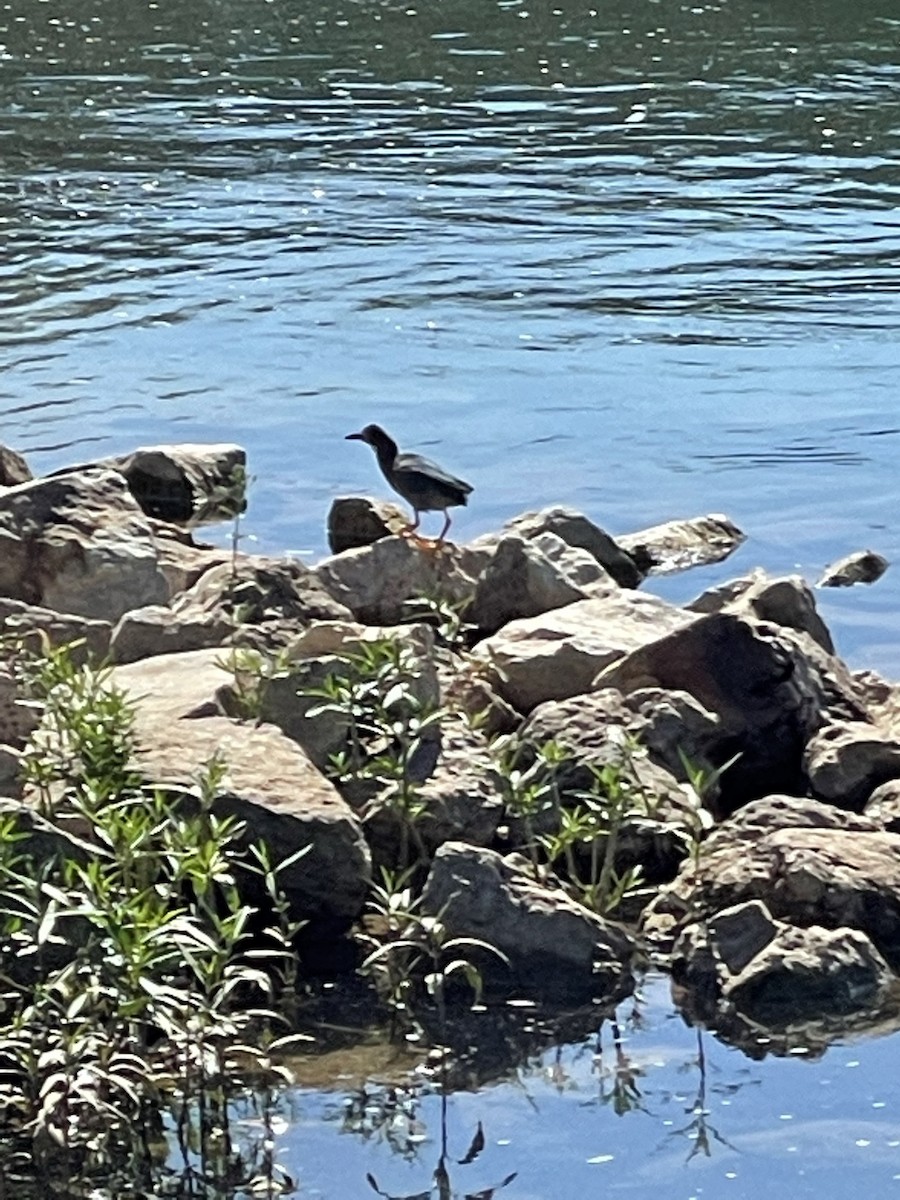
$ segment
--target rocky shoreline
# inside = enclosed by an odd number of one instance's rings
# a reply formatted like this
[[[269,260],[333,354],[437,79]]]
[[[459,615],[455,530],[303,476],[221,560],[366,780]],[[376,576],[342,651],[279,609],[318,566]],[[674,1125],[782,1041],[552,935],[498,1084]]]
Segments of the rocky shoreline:
[[[0,689],[0,807],[27,816],[33,803],[19,769],[22,750],[42,719],[13,670],[19,643],[77,644],[76,654],[112,663],[109,679],[134,705],[140,774],[153,786],[186,789],[214,754],[227,766],[215,805],[246,824],[246,838],[265,841],[277,863],[296,857],[280,877],[310,962],[335,965],[341,940],[361,917],[382,867],[416,867],[423,913],[439,919],[449,936],[484,941],[500,953],[478,964],[495,995],[623,997],[633,987],[635,961],[648,953],[669,969],[692,1014],[752,1030],[847,1019],[888,1005],[900,967],[900,686],[842,663],[805,580],[753,572],[678,607],[652,595],[647,576],[726,558],[743,537],[724,516],[677,522],[614,539],[580,513],[560,508],[524,515],[469,544],[428,547],[397,534],[406,518],[393,505],[358,497],[335,501],[327,521],[332,554],[314,566],[244,554],[197,544],[191,530],[203,520],[237,519],[244,503],[245,459],[239,446],[159,446],[35,480],[17,454],[0,453],[0,606],[5,634]],[[366,685],[388,723],[376,730],[360,708]],[[406,754],[400,775],[377,763],[392,752]],[[397,841],[410,836],[416,848],[398,863]]]

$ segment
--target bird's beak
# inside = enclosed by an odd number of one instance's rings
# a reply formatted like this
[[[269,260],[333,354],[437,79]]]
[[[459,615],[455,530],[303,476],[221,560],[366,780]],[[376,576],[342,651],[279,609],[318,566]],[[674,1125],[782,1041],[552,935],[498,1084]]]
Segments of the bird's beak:
[[[357,432],[346,435],[345,440],[360,440],[365,441],[364,435],[360,432]]]

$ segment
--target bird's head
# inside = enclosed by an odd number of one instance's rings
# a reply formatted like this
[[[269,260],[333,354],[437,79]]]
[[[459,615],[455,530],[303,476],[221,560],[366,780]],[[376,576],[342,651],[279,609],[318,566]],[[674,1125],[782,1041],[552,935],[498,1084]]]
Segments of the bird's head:
[[[389,435],[379,426],[375,424],[368,424],[360,431],[346,435],[345,440],[360,440],[376,448],[395,445]]]

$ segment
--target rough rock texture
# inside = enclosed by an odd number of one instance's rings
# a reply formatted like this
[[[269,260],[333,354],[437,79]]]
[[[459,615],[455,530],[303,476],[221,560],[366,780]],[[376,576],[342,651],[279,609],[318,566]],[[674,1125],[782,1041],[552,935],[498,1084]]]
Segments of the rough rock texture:
[[[112,629],[111,622],[57,612],[12,599],[0,597],[0,626],[3,636],[21,640],[23,646],[32,652],[40,652],[43,635],[46,639],[53,649],[69,644],[72,662],[81,663],[89,659],[98,662],[105,660],[109,652]]]
[[[650,687],[689,692],[706,710],[719,716],[725,741],[720,750],[741,756],[729,773],[728,803],[733,807],[771,791],[803,792],[806,786],[803,755],[806,742],[827,720],[838,715],[857,719],[865,715],[854,682],[841,662],[823,651],[808,635],[774,625],[722,613],[700,617],[676,632],[649,642],[600,672],[596,687],[614,687],[626,693]]]
[[[490,550],[461,547],[446,542],[439,550],[427,548],[408,538],[389,537],[362,548],[351,550],[322,560],[313,572],[328,593],[351,611],[356,619],[369,624],[392,625],[408,619],[410,602],[426,597],[439,597],[449,603],[469,602],[474,592],[475,582],[491,556]]]
[[[887,570],[889,563],[886,558],[870,550],[853,552],[827,567],[817,583],[818,587],[847,587],[859,583],[869,584],[878,580]]]
[[[617,537],[617,544],[644,569],[653,574],[671,573],[699,565],[718,562],[727,557],[745,540],[745,536],[729,518],[720,514],[711,514],[706,516],[684,520],[673,520],[661,525]]]
[[[534,539],[545,533],[554,534],[569,545],[587,551],[620,587],[637,588],[643,579],[643,574],[631,556],[612,537],[577,510],[564,507],[551,507],[535,512],[525,513],[508,522],[505,529],[527,539]]]
[[[879,827],[890,833],[900,833],[900,779],[893,779],[881,785],[874,790],[868,800],[863,811],[863,816],[873,821]]]
[[[112,651],[115,661],[124,663],[155,655],[218,646],[247,640],[250,628],[263,627],[269,630],[277,626],[277,641],[285,641],[304,625],[317,620],[342,620],[351,614],[324,590],[307,567],[295,562],[243,557],[235,564],[219,564],[206,571],[189,590],[174,598],[170,607],[148,606],[123,615],[113,634]]]
[[[198,545],[190,530],[147,517],[147,522],[152,532],[159,559],[160,566],[168,585],[168,598],[172,598],[192,587],[202,575],[213,567],[232,563],[233,556],[231,551],[202,543]],[[242,560],[245,556],[239,553],[238,560]]]
[[[690,610],[703,613],[726,612],[750,617],[807,633],[829,654],[834,654],[834,646],[830,633],[818,612],[812,590],[801,576],[792,576],[773,578],[758,570],[747,578],[736,580],[705,592],[688,606]]]
[[[13,449],[0,444],[0,487],[11,487],[28,482],[34,477],[25,459]]]
[[[684,926],[746,901],[761,900],[773,917],[803,928],[815,925],[834,930],[843,926],[863,931],[894,970],[900,965],[900,836],[879,831],[873,822],[814,801],[780,797],[758,800],[716,829],[706,842],[698,862],[685,863],[676,879],[664,888],[644,912],[644,931],[654,939],[665,939]]]
[[[635,945],[624,931],[571,900],[562,890],[537,883],[528,873],[528,864],[519,856],[502,856],[493,851],[449,841],[436,854],[422,897],[422,911],[440,917],[450,937],[471,937],[484,940],[506,956],[508,966],[487,953],[478,960],[488,980],[521,989],[527,996],[566,993],[591,994],[613,1000],[628,994],[632,986],[629,964]]]
[[[543,533],[530,540],[510,535],[500,540],[478,581],[471,606],[465,616],[484,633],[493,633],[513,619],[533,617],[595,594],[603,594],[617,587],[589,553],[571,547],[553,534]]]
[[[900,779],[900,746],[894,738],[863,722],[829,723],[807,743],[805,755],[806,770],[813,796],[854,812],[860,812],[878,785],[890,780]]]
[[[160,566],[151,530],[120,474],[112,470],[91,469],[75,474],[60,475],[20,485],[0,494],[0,594],[63,612],[113,621],[130,609],[146,603],[161,603],[168,599],[168,588]]]
[[[293,917],[314,923],[308,935],[316,940],[344,930],[361,912],[370,880],[369,854],[357,818],[296,744],[270,725],[240,724],[221,717],[160,721],[138,708],[137,732],[141,743],[136,763],[150,784],[188,786],[214,754],[220,755],[228,768],[213,807],[216,814],[233,816],[245,825],[244,842],[265,841],[275,866],[307,846],[304,856],[279,874],[279,882],[291,904]],[[253,876],[242,884],[246,894]]]
[[[20,765],[20,752],[11,746],[0,742],[0,796],[19,798],[24,790],[24,784],[19,775]]]
[[[125,456],[109,460],[100,465],[113,467],[122,473],[133,496],[145,514],[171,523],[195,525],[230,519],[244,511],[246,504],[246,453],[240,446],[232,444],[175,444],[140,448]]]
[[[40,710],[28,702],[20,681],[8,662],[0,663],[0,742],[17,750],[22,749],[30,735],[40,722]]]
[[[679,938],[672,958],[673,977],[683,986],[690,988],[708,1011],[724,1003],[758,1023],[779,1028],[800,1022],[843,1015],[878,1006],[888,995],[893,977],[886,963],[866,935],[855,929],[798,928],[774,919],[761,901],[751,901],[724,910],[704,924],[690,924]]]
[[[411,517],[398,506],[391,502],[369,497],[336,497],[331,506],[327,520],[328,545],[332,554],[340,554],[347,550],[366,546],[383,538],[398,534],[409,526]]]
[[[544,701],[570,697],[590,691],[598,672],[624,655],[699,618],[651,596],[621,591],[577,602],[537,617],[514,621],[476,646],[475,661],[483,664],[485,674],[494,690],[517,710],[525,713]]]

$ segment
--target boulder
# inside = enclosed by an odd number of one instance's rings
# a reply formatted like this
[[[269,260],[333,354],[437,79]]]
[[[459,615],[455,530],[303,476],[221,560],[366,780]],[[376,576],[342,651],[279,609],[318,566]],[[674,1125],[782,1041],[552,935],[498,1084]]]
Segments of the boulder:
[[[551,507],[535,512],[525,513],[508,522],[504,529],[530,541],[546,533],[554,534],[570,546],[586,551],[620,587],[638,588],[644,576],[633,558],[608,534],[579,511],[564,507]]]
[[[212,807],[215,814],[236,818],[243,826],[242,843],[265,842],[275,867],[302,849],[307,852],[278,875],[279,884],[290,904],[292,919],[309,921],[304,940],[317,942],[346,930],[362,911],[371,875],[369,854],[357,818],[297,745],[272,726],[240,723],[221,717],[160,720],[156,707],[138,703],[136,726],[139,747],[135,764],[150,786],[189,788],[213,756],[219,756],[227,768]],[[241,879],[241,891],[251,902],[264,903],[264,893],[257,877],[251,874]]]
[[[726,516],[719,514],[683,520],[673,520],[654,527],[617,537],[618,546],[635,560],[641,569],[652,574],[664,574],[682,571],[695,566],[716,563],[727,557],[744,542],[746,535]]]
[[[240,561],[246,556],[240,554],[234,555],[231,550],[196,542],[191,531],[153,518],[146,518],[152,532],[159,559],[160,567],[166,579],[169,599],[192,587],[200,577],[213,567],[226,564],[230,566],[235,560]]]
[[[505,957],[505,962],[486,952],[480,955],[466,947],[461,953],[476,960],[489,987],[520,992],[527,996],[592,995],[614,1003],[629,993],[633,986],[629,964],[636,945],[623,930],[575,902],[560,888],[535,881],[525,860],[516,855],[503,856],[491,850],[449,841],[436,854],[421,898],[422,912],[440,919],[449,938],[476,938],[486,942]]]
[[[445,543],[438,549],[429,548],[410,538],[388,537],[367,546],[347,551],[322,560],[312,573],[332,597],[351,611],[356,619],[368,624],[393,625],[408,619],[412,602],[430,599],[453,605],[469,603],[475,591],[475,581],[491,557],[489,549],[476,549]]]
[[[695,992],[708,1012],[724,1004],[765,1027],[783,1028],[801,1022],[825,1019],[873,1008],[885,1000],[890,990],[893,975],[867,936],[855,929],[799,928],[774,919],[761,901],[749,901],[724,910],[704,924],[689,925],[676,944],[672,965],[674,979]]]
[[[865,719],[858,688],[839,659],[828,655],[807,634],[721,612],[697,618],[666,636],[646,642],[600,672],[595,687],[614,687],[627,694],[649,687],[687,692],[706,710],[720,718],[723,740],[719,750],[725,756],[741,755],[729,772],[726,803],[730,811],[749,800],[773,791],[802,793],[805,789],[804,749],[807,741],[826,721],[837,716]]]
[[[171,523],[196,525],[232,519],[246,508],[246,453],[240,446],[232,444],[175,444],[140,448],[127,455],[107,460],[100,465],[113,467],[123,475],[133,496],[145,515]]]
[[[890,833],[900,833],[900,779],[893,779],[875,788],[865,805],[863,812],[863,816],[874,822],[879,827]]]
[[[518,711],[526,713],[544,701],[563,699],[590,691],[599,671],[635,649],[699,619],[653,596],[618,591],[576,602],[540,616],[513,621],[477,646],[473,655],[494,690]]]
[[[130,609],[146,603],[163,603],[169,596],[150,527],[117,471],[97,468],[26,483],[0,493],[0,595],[66,613],[112,621]]]
[[[492,556],[478,579],[471,605],[466,611],[466,617],[483,633],[492,634],[513,619],[533,617],[595,594],[604,594],[617,588],[610,577],[587,552],[569,546],[553,533],[543,533],[528,541],[518,536],[506,536],[496,544]]]
[[[327,537],[331,554],[340,554],[347,550],[366,546],[383,538],[399,534],[410,526],[410,517],[397,505],[391,502],[368,497],[337,497],[332,503],[327,520]]]
[[[643,913],[642,923],[645,934],[662,945],[687,925],[714,917],[724,910],[749,901],[761,901],[774,918],[799,927],[848,928],[862,931],[894,970],[900,966],[900,836],[880,831],[874,822],[815,801],[780,797],[759,799],[722,824],[708,838],[699,857],[685,863],[674,881],[663,888]]]
[[[854,812],[861,812],[872,794],[879,785],[890,780],[900,780],[900,745],[892,736],[865,722],[831,722],[810,739],[805,750],[805,765],[811,791],[818,798]]]
[[[808,584],[799,576],[772,578],[757,570],[748,578],[733,581],[706,592],[687,606],[690,610],[703,613],[726,612],[750,617],[809,634],[828,654],[834,654],[834,645],[829,631],[817,610],[814,595]]]

